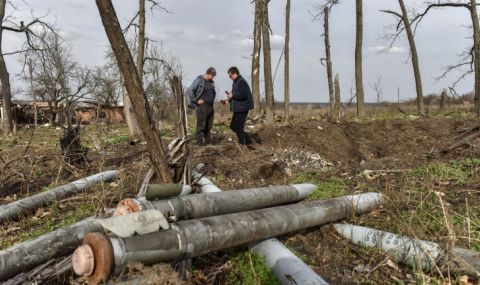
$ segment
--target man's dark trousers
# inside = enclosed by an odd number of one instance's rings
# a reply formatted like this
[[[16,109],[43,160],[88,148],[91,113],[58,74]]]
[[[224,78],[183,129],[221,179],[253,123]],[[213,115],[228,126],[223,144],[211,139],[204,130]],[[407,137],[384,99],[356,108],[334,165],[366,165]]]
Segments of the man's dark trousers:
[[[238,140],[240,144],[247,145],[251,143],[250,137],[248,135],[244,130],[244,127],[248,112],[248,111],[244,112],[234,112],[233,115],[230,126],[231,130],[235,132],[237,134]]]
[[[210,131],[213,125],[214,117],[214,111],[213,107],[207,104],[197,105],[196,113],[197,117],[196,136],[196,141],[197,145],[203,145],[210,142]]]

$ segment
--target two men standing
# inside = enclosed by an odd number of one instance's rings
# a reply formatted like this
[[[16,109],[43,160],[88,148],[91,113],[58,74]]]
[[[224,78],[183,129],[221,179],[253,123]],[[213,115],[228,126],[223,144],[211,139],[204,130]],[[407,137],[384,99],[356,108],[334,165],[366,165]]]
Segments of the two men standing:
[[[209,67],[204,75],[198,76],[187,91],[190,102],[188,106],[195,107],[197,118],[197,127],[195,136],[197,145],[204,145],[211,142],[210,137],[210,132],[213,125],[214,114],[213,105],[216,95],[213,79],[216,75],[216,71],[213,67]],[[221,101],[225,104],[230,102],[230,109],[233,113],[230,127],[237,135],[239,143],[244,145],[248,145],[252,143],[251,139],[244,130],[245,122],[249,111],[254,107],[252,94],[249,86],[245,79],[240,74],[239,70],[235,66],[228,69],[228,75],[233,82],[232,90],[227,92],[227,99]]]

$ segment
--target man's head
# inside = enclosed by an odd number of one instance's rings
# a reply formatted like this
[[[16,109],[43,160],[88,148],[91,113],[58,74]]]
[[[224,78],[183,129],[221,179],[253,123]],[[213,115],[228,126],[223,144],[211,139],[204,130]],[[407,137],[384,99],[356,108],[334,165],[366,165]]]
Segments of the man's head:
[[[204,76],[205,79],[208,80],[213,80],[216,75],[216,69],[213,67],[209,67],[206,72]]]
[[[229,79],[235,80],[240,75],[239,71],[237,67],[230,67],[228,70],[228,76],[231,78]]]

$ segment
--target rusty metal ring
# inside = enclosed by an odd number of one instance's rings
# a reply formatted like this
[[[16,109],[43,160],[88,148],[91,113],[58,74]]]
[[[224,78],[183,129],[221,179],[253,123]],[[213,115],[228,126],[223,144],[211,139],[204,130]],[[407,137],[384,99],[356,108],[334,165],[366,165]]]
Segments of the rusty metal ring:
[[[102,282],[107,280],[109,276],[112,271],[114,262],[113,249],[109,240],[104,234],[100,233],[88,233],[83,240],[83,244],[87,244],[91,247],[94,254],[95,269],[92,275],[88,279],[88,284],[92,285],[96,285]]]

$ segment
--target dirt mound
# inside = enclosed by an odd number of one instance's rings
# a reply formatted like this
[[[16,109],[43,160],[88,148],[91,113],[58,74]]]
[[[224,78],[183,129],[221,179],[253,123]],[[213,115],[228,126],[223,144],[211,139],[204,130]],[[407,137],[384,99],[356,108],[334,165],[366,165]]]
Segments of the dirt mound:
[[[442,158],[439,153],[443,148],[454,143],[455,135],[458,131],[478,124],[478,120],[472,119],[461,119],[457,120],[437,118],[433,119],[378,121],[366,123],[347,122],[310,121],[295,125],[271,128],[265,127],[261,128],[257,134],[262,138],[263,144],[278,149],[296,148],[302,150],[318,153],[327,160],[334,163],[338,166],[346,164],[351,167],[363,169],[392,169],[412,166],[422,162],[426,162],[434,158]],[[474,149],[472,154],[476,153]]]

